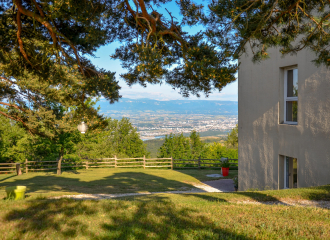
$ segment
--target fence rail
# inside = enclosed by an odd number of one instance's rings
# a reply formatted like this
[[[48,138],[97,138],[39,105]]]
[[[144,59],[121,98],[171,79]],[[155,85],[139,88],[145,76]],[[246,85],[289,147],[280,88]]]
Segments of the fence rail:
[[[17,175],[21,175],[20,163],[0,163],[0,174],[6,173],[4,174],[11,173],[16,173]]]
[[[24,164],[16,163],[0,163],[0,173],[14,173],[16,172],[19,176],[21,173],[21,167],[24,169],[26,174],[30,171],[36,172],[41,171],[51,171],[55,170],[68,169],[72,169],[74,170],[83,168],[87,169],[92,168],[127,168],[131,167],[138,168],[159,168],[182,169],[201,169],[212,168],[216,169],[221,168],[221,162],[226,158],[218,159],[184,159],[162,158],[150,158],[148,159],[144,156],[140,158],[117,158],[115,155],[115,158],[106,158],[84,159],[81,161],[73,161],[70,159],[63,159],[61,163],[58,161],[30,161],[26,160]],[[227,159],[231,166],[238,167],[238,159]]]

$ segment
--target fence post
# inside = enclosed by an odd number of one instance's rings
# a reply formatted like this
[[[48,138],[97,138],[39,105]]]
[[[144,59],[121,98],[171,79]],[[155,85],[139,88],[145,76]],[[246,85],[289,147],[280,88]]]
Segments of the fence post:
[[[115,154],[114,158],[115,156],[115,168],[117,168],[117,158]]]
[[[145,170],[146,162],[145,156],[144,154],[143,159],[144,168]]]
[[[61,175],[61,169],[62,157],[60,157],[57,161],[57,175]]]
[[[17,175],[22,175],[20,164],[21,163],[16,163],[16,171]]]
[[[171,170],[173,170],[173,157],[171,155]]]
[[[200,162],[201,164],[201,157],[199,155],[198,164],[198,169],[201,169]]]
[[[88,161],[85,162],[86,166],[86,170],[88,170],[89,166],[88,165]]]
[[[28,173],[28,160],[26,158],[25,163],[25,173]]]

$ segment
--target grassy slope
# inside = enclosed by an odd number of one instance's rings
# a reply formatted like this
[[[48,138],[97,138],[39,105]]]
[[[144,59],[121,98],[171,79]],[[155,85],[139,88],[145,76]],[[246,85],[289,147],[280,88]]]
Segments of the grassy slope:
[[[153,192],[179,190],[188,190],[193,187],[191,183],[200,183],[200,181],[215,180],[205,176],[208,174],[220,173],[220,170],[177,170],[145,169],[123,169],[105,168],[103,169],[95,169],[64,172],[59,176],[53,173],[31,173],[20,175],[20,176],[5,174],[0,175],[0,198],[5,197],[5,186],[23,185],[27,186],[27,194],[32,197],[41,196],[51,196],[67,194],[90,193],[119,193],[142,192],[148,191]],[[238,174],[233,169],[228,177],[230,178]]]
[[[21,201],[0,200],[0,239],[130,239],[281,239],[294,239],[299,238],[330,239],[330,209],[294,207],[289,206],[241,204],[237,203],[244,200],[263,201],[278,201],[288,199],[330,200],[330,185],[322,187],[276,191],[245,192],[229,193],[169,194],[162,194],[134,197],[129,197],[113,200],[91,201],[78,201],[65,199],[55,200],[38,199],[31,197]],[[27,185],[35,195],[43,191],[48,196],[55,193],[59,194],[72,188],[80,192],[97,192],[101,191],[114,192],[138,191],[145,189],[150,191],[163,189],[167,190],[187,186],[192,187],[189,183],[207,180],[205,176],[210,170],[185,170],[181,171],[161,170],[121,169],[94,169],[87,172],[65,173],[60,177],[50,174],[42,173],[19,176],[0,175],[0,186],[14,185],[18,183]]]
[[[1,239],[68,239],[72,238],[79,239],[297,239],[330,239],[330,213],[328,209],[296,207],[272,205],[244,205],[231,202],[235,199],[278,199],[282,197],[299,198],[325,198],[330,199],[330,186],[318,188],[280,191],[270,191],[247,193],[232,193],[184,194],[178,195],[162,194],[116,200],[88,201],[77,201],[65,199],[58,200],[10,201],[0,201],[0,225]]]

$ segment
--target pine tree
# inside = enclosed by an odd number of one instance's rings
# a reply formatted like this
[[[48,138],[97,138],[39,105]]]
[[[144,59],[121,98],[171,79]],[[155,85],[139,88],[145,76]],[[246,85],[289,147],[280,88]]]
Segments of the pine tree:
[[[194,159],[198,159],[201,155],[202,152],[205,145],[201,140],[200,137],[199,133],[197,133],[194,129],[191,133],[189,139],[190,137],[191,153],[191,158]]]
[[[228,146],[226,147],[232,148],[236,148],[237,150],[238,146],[238,125],[236,124],[235,128],[232,129],[230,133],[227,134],[227,138],[225,142],[225,144]]]
[[[225,45],[229,49],[228,54],[232,55],[234,59],[238,59],[240,55],[246,52],[246,48],[252,48],[253,61],[259,61],[268,57],[267,49],[271,47],[278,47],[281,54],[294,54],[303,49],[309,49],[316,54],[315,64],[319,64],[330,65],[330,50],[328,47],[330,43],[330,2],[325,0],[269,0],[271,1],[257,0],[253,1],[247,0],[219,0],[212,2],[209,6],[211,11],[208,17],[209,30],[208,34],[210,38],[217,42],[220,47]]]
[[[227,84],[235,80],[236,65],[231,63],[225,49],[220,49],[208,40],[204,31],[192,36],[181,29],[185,25],[191,26],[204,23],[203,6],[188,0],[177,2],[183,18],[179,23],[170,12],[165,16],[155,9],[170,0],[138,0],[133,7],[130,1],[122,0],[89,0],[83,1],[69,0],[65,1],[15,0],[3,0],[0,6],[1,19],[0,24],[0,105],[5,106],[9,112],[0,111],[1,115],[21,123],[28,132],[46,137],[52,134],[56,126],[54,122],[55,114],[48,102],[59,104],[66,108],[75,106],[81,109],[73,121],[80,122],[86,110],[85,101],[101,95],[111,103],[118,101],[120,88],[112,72],[99,69],[88,60],[86,56],[93,56],[94,52],[101,46],[116,41],[123,43],[112,57],[120,60],[128,72],[121,76],[129,84],[139,84],[168,82],[173,88],[178,88],[184,96],[203,92],[207,95],[214,89],[220,90]],[[96,116],[94,111],[88,111],[93,114],[89,118]]]
[[[199,134],[195,131],[192,131],[189,138],[183,136],[183,133],[176,135],[172,134],[168,135],[165,136],[165,140],[164,144],[160,147],[158,157],[163,158],[174,157],[172,158],[179,159],[199,159],[197,158],[201,156],[205,144],[201,142]]]

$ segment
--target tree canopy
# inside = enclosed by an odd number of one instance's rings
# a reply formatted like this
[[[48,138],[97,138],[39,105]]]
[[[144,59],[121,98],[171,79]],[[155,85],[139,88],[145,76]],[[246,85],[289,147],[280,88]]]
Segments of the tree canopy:
[[[19,0],[9,1],[4,0],[0,6],[0,105],[5,106],[8,112],[0,111],[1,115],[21,123],[30,133],[48,137],[52,137],[55,130],[80,122],[84,118],[89,120],[99,116],[93,107],[89,107],[86,103],[91,99],[101,95],[112,103],[119,98],[119,87],[112,73],[96,67],[85,56],[92,55],[97,48],[109,42],[108,25],[104,14],[109,10],[105,10],[106,4],[95,1],[36,1]],[[66,113],[63,119],[55,119],[59,108]]]
[[[53,161],[59,159],[68,158],[77,161],[87,158],[91,159],[96,158],[112,158],[115,154],[118,157],[141,157],[149,155],[145,145],[136,130],[132,125],[129,119],[125,118],[119,120],[108,118],[104,119],[107,123],[107,127],[93,131],[87,131],[86,134],[82,134],[77,130],[70,132],[64,132],[58,135],[56,140],[48,138],[28,134],[23,128],[21,123],[9,119],[0,115],[1,126],[0,124],[0,162],[24,162],[26,158],[30,161]],[[6,111],[5,108],[0,110]]]
[[[165,136],[165,141],[159,150],[159,158],[165,158],[172,157],[175,159],[196,159],[201,156],[201,154],[205,145],[200,139],[199,133],[198,133],[194,130],[190,133],[190,137],[185,137],[184,138],[183,133],[176,135],[172,134],[168,135]]]
[[[193,35],[183,31],[185,25],[191,26],[204,23],[202,10],[203,6],[196,4],[189,0],[177,1],[182,18],[179,22],[169,10],[165,15],[158,10],[164,4],[172,0],[88,0],[84,1],[70,0],[65,1],[53,0],[44,1],[38,0],[3,0],[0,6],[0,105],[4,106],[10,111],[6,112],[0,111],[1,115],[21,123],[30,133],[48,136],[61,124],[78,123],[82,118],[89,119],[100,116],[85,104],[87,100],[101,95],[111,103],[118,101],[120,88],[113,73],[93,65],[88,56],[94,56],[94,52],[101,46],[119,40],[122,44],[112,57],[121,60],[128,73],[120,75],[130,85],[136,83],[142,84],[167,82],[174,88],[178,88],[184,96],[203,93],[207,95],[214,89],[220,90],[227,84],[235,80],[236,65],[230,63],[230,57],[225,48],[220,48],[207,39],[206,33],[202,31]],[[54,103],[64,108],[69,117],[59,123],[54,121]],[[73,115],[69,108],[76,107]]]
[[[137,133],[137,129],[133,127],[133,126],[128,118],[123,118],[119,120],[107,118],[108,125],[105,129],[98,131],[93,132],[89,131],[84,135],[82,140],[77,146],[76,153],[74,154],[80,158],[111,158],[115,156],[120,157],[130,157],[132,158],[137,157],[148,156],[149,154],[146,149],[146,146],[140,138],[139,133]]]
[[[267,49],[271,47],[278,47],[281,54],[294,54],[303,49],[309,49],[316,54],[315,64],[321,64],[330,65],[330,54],[329,50],[330,36],[330,1],[326,0],[222,0],[213,1],[209,6],[211,11],[208,19],[209,29],[209,36],[217,41],[219,45],[225,44],[230,46],[230,53],[235,60],[242,54],[246,52],[246,48],[252,48],[253,61],[259,61],[268,57]]]
[[[330,2],[323,0],[224,0],[210,1],[207,11],[204,5],[192,0],[174,1],[180,9],[179,16],[162,7],[173,0],[65,0],[1,0],[0,9],[0,105],[8,110],[0,111],[1,115],[21,123],[31,133],[53,138],[57,130],[75,126],[83,119],[90,125],[90,129],[97,129],[99,123],[106,124],[95,108],[87,103],[96,97],[102,97],[112,103],[116,102],[120,97],[119,92],[120,87],[113,72],[98,68],[89,60],[99,47],[116,41],[122,44],[111,57],[120,60],[127,72],[120,76],[130,85],[138,83],[144,86],[148,83],[167,83],[179,91],[183,96],[209,94],[214,90],[219,90],[236,79],[235,75],[238,67],[234,60],[244,53],[247,46],[251,46],[255,62],[268,57],[268,47],[279,47],[283,54],[295,53],[305,48],[311,49],[317,54],[316,63],[330,65],[329,48],[329,32]],[[198,26],[203,26],[203,30],[195,34],[191,34],[183,30],[185,26]],[[58,118],[57,109],[61,109],[62,119]]]

